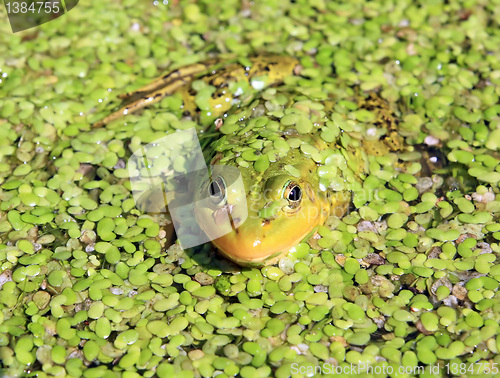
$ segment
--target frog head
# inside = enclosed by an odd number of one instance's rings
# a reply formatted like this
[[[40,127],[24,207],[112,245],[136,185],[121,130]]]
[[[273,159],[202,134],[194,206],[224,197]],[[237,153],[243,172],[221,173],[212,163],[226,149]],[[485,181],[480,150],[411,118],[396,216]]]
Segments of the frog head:
[[[212,242],[224,256],[241,265],[264,265],[271,264],[314,231],[317,226],[323,223],[330,211],[330,205],[325,191],[320,190],[319,178],[316,173],[316,163],[303,155],[297,149],[292,151],[286,157],[273,163],[263,173],[256,172],[252,166],[246,168],[238,167],[240,174],[239,182],[235,181],[234,170],[219,169],[199,187],[199,195],[209,201],[196,201],[195,212],[199,225],[212,240]],[[286,168],[292,171],[293,175],[288,172]]]

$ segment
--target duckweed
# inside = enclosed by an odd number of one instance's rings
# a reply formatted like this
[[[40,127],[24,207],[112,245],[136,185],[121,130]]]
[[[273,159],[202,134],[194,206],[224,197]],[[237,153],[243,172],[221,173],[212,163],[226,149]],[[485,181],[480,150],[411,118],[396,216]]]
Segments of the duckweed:
[[[499,363],[498,310],[500,214],[498,147],[499,41],[495,31],[499,27],[490,6],[478,1],[467,4],[357,3],[353,4],[290,2],[252,4],[251,12],[240,4],[143,2],[132,0],[125,3],[78,4],[78,11],[36,28],[12,35],[4,19],[0,50],[0,270],[0,375],[107,376],[196,376],[289,377],[294,362],[305,367],[333,361],[340,367],[367,362],[374,367],[439,365],[443,370],[445,362]],[[173,95],[141,113],[113,121],[105,128],[91,130],[90,125],[119,104],[117,95],[146,83],[163,72],[218,55],[254,56],[255,51],[294,55],[301,61],[300,74],[286,79],[286,85],[298,88],[302,98],[289,110],[287,88],[274,87],[264,91],[262,104],[272,117],[259,117],[242,128],[237,118],[226,117],[220,130],[225,136],[241,130],[251,138],[245,150],[235,151],[222,144],[220,150],[236,154],[239,164],[264,173],[277,158],[295,149],[322,165],[318,171],[323,187],[353,189],[353,206],[342,220],[331,216],[314,236],[291,249],[286,259],[271,267],[240,269],[218,256],[209,245],[185,251],[172,241],[165,214],[143,214],[132,197],[128,171],[124,168],[131,151],[176,129],[213,122],[208,114],[197,119],[183,104],[182,96]],[[392,149],[402,137],[412,150],[370,153],[362,185],[354,185],[355,164],[344,156],[324,152],[323,142],[359,146],[365,151],[382,130]],[[376,93],[392,107],[398,107],[398,125],[391,124],[392,111],[378,119],[377,102],[362,105],[360,93]],[[195,104],[207,111],[214,87],[200,80],[195,83]],[[262,87],[265,77],[229,85],[229,90],[246,92]],[[267,131],[277,129],[280,122],[296,137],[267,140]],[[299,137],[316,128],[321,131],[314,143],[306,143]],[[290,161],[282,170],[299,179],[301,168]],[[285,205],[278,201],[265,212],[270,219]],[[181,156],[170,163],[175,171],[184,171]]]

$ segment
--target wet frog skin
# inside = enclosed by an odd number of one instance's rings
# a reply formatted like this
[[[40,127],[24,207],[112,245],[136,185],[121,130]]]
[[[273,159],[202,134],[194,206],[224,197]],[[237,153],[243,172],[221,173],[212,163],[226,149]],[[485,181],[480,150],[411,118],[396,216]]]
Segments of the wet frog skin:
[[[218,70],[211,70],[208,63],[193,65],[172,72],[136,92],[126,94],[129,102],[95,126],[99,126],[158,101],[163,97],[172,94],[181,95],[184,115],[199,120],[204,130],[217,128],[216,138],[208,147],[211,154],[210,165],[238,167],[245,186],[245,193],[230,190],[231,178],[225,177],[223,171],[200,183],[197,189],[197,199],[210,198],[209,205],[194,205],[197,221],[223,255],[240,265],[261,265],[272,264],[303,240],[313,235],[317,228],[330,216],[342,217],[347,211],[353,195],[360,197],[369,196],[363,188],[362,183],[368,168],[368,156],[385,154],[402,148],[401,137],[396,133],[394,117],[387,103],[377,97],[366,95],[352,95],[358,107],[368,109],[376,115],[372,127],[362,127],[347,118],[345,109],[341,111],[334,98],[329,96],[319,99],[297,86],[282,84],[287,78],[297,74],[298,61],[293,58],[276,56],[254,58],[248,67],[237,62],[228,63]],[[217,234],[218,218],[222,212],[230,215],[232,229],[222,237],[210,237]]]

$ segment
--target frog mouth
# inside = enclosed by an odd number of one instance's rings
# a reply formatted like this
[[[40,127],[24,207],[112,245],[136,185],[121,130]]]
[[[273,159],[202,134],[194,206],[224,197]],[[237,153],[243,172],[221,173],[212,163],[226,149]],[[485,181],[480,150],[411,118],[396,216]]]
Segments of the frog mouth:
[[[233,232],[212,241],[222,255],[240,265],[267,265],[272,264],[280,257],[288,252],[291,247],[300,243],[303,238],[307,236],[307,231],[304,235],[296,236],[293,240],[289,240],[285,243],[270,245],[265,238],[259,237],[238,237],[241,232]]]
[[[264,222],[262,218],[249,216],[239,227],[234,227],[239,223],[237,219],[233,219],[232,227],[232,231],[211,241],[222,255],[240,265],[267,265],[275,263],[275,261],[311,234],[311,230],[315,228],[321,221],[320,217],[306,219],[298,218],[292,221],[289,217],[285,222],[280,224],[280,220],[272,220]],[[285,233],[283,228],[286,228]]]

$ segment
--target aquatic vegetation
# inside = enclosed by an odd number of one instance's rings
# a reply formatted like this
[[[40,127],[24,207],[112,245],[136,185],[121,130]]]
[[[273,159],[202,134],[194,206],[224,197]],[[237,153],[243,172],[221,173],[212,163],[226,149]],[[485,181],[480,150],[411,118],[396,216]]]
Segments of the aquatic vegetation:
[[[0,25],[0,358],[2,375],[36,374],[40,376],[302,376],[293,370],[292,363],[305,368],[327,363],[344,368],[359,363],[396,371],[401,366],[426,367],[428,373],[441,376],[450,368],[464,362],[468,368],[490,369],[498,362],[499,181],[498,8],[494,3],[411,2],[359,3],[316,2],[184,3],[166,5],[132,1],[80,4],[70,14],[34,29],[12,35],[5,22]],[[297,57],[301,74],[284,79],[284,84],[309,100],[306,110],[333,98],[329,114],[342,114],[342,119],[332,118],[354,140],[357,132],[369,130],[379,109],[356,101],[358,94],[368,101],[371,92],[391,105],[398,135],[414,149],[371,156],[350,212],[344,217],[329,217],[312,240],[297,245],[273,267],[242,268],[217,255],[211,244],[184,252],[173,240],[167,221],[159,215],[144,214],[135,207],[125,165],[130,153],[174,130],[204,126],[183,114],[180,94],[167,97],[140,112],[111,121],[104,129],[90,127],[121,101],[118,94],[133,91],[172,69],[218,57],[224,59],[269,53]],[[276,112],[284,100],[278,89],[263,90],[262,97]],[[266,172],[266,161],[257,161],[250,150],[238,163]],[[232,122],[225,122],[220,131],[230,136]],[[323,138],[335,136],[335,131],[324,130]],[[429,367],[439,365],[440,373],[429,373]],[[334,171],[321,171],[329,181]],[[278,141],[273,149],[287,149]]]

